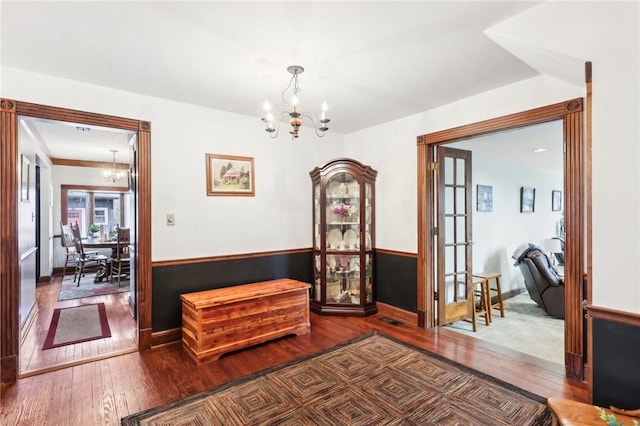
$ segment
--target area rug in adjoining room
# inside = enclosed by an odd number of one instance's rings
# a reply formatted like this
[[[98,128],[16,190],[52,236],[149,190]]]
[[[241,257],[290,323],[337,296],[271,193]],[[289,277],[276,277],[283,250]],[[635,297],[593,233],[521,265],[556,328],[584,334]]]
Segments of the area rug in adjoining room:
[[[374,333],[336,347],[229,383],[163,407],[155,408],[122,418],[121,425],[183,425],[187,424],[210,425],[302,424],[352,425],[401,424],[475,425],[552,425],[552,418],[545,399],[420,349],[380,334]]]
[[[504,301],[505,317],[501,318],[498,310],[492,311],[492,322],[487,327],[482,317],[478,323],[477,332],[473,332],[471,322],[459,321],[445,328],[483,340],[562,365],[564,364],[564,320],[551,317],[529,297],[529,293],[522,293]]]
[[[94,304],[55,309],[53,315],[49,330],[43,346],[43,350],[49,349],[82,342],[110,337],[111,333],[107,318],[105,307],[103,303]]]
[[[58,301],[68,300],[116,293],[127,292],[130,290],[130,280],[121,280],[119,287],[117,281],[111,282],[108,280],[96,283],[94,283],[94,274],[89,274],[81,278],[79,287],[73,280],[73,275],[65,276],[62,282],[58,299]]]

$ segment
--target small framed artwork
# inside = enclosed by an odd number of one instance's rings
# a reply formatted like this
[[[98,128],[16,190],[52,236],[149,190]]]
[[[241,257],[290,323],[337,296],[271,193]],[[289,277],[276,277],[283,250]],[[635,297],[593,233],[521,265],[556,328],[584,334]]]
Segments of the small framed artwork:
[[[254,161],[253,157],[248,157],[213,154],[206,154],[206,183],[208,196],[255,196],[254,181]]]
[[[30,162],[28,158],[23,154],[21,154],[21,179],[20,192],[21,202],[29,202],[29,188]]]
[[[535,188],[527,187],[521,187],[520,202],[521,200],[520,207],[520,213],[531,213],[535,211]]]
[[[562,209],[562,192],[558,190],[552,190],[552,211],[561,211]]]
[[[484,185],[477,185],[477,212],[492,212],[493,208],[493,203],[492,186]]]

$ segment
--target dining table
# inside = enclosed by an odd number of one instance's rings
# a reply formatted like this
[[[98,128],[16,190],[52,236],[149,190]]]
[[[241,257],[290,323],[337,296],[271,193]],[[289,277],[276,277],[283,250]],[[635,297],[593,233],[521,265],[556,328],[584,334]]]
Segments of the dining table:
[[[89,249],[110,248],[112,251],[111,258],[117,258],[117,239],[108,240],[97,238],[87,238],[82,240],[82,244],[85,249]],[[96,273],[94,280],[95,283],[101,282],[104,280],[108,279],[111,274],[111,263],[109,259],[105,263],[100,265]]]

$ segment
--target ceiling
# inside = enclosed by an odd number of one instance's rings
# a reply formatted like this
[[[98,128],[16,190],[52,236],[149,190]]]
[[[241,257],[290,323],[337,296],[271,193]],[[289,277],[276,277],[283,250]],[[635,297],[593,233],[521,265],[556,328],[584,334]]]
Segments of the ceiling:
[[[418,113],[501,86],[535,76],[538,72],[493,42],[484,31],[540,3],[519,1],[325,2],[164,1],[160,2],[17,2],[1,2],[1,60],[4,65],[103,86],[251,116],[260,117],[265,99],[278,109],[281,104],[281,92],[291,76],[285,69],[292,64],[302,65],[306,70],[300,77],[300,105],[303,110],[319,115],[322,102],[328,102],[331,132],[344,134]]]
[[[564,165],[563,142],[564,138],[563,123],[562,119],[550,122],[528,126],[507,131],[503,131],[454,143],[448,146],[473,152],[473,158],[483,157],[487,159],[506,164],[516,164],[520,167],[524,167],[561,176],[563,172]]]
[[[152,2],[15,2],[1,2],[1,58],[3,65],[107,87],[252,116],[259,120],[265,99],[277,109],[285,109],[280,97],[291,76],[285,69],[294,63],[306,68],[300,79],[300,108],[318,116],[323,100],[329,104],[330,132],[345,134],[412,115],[514,82],[534,77],[539,73],[488,38],[484,31],[540,3],[499,1],[405,2],[269,2],[219,1],[197,2],[174,1]],[[129,135],[100,129],[80,131],[74,126],[60,126],[41,120],[29,120],[29,129],[38,136],[53,157],[110,161],[112,148],[126,153]],[[538,161],[543,168],[549,168],[549,161],[534,160],[527,153],[544,142],[521,137],[522,144],[514,144],[501,138],[482,144],[483,150],[495,150],[496,155]],[[561,141],[553,149],[561,163]],[[117,159],[126,160],[120,152]]]
[[[103,162],[110,162],[114,159],[111,151],[116,150],[116,162],[129,164],[130,158],[129,142],[135,137],[135,133],[114,129],[73,123],[69,123],[26,117],[21,117],[20,123],[22,130],[30,134],[33,140],[39,141],[40,145],[50,158],[77,160],[87,160]]]

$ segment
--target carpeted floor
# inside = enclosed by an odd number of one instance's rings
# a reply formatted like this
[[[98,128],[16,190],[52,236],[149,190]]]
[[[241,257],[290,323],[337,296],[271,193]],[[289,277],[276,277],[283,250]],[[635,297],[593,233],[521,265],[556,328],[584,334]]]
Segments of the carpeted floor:
[[[464,321],[455,322],[446,328],[522,352],[553,362],[564,365],[564,321],[549,316],[529,297],[528,293],[522,293],[504,301],[505,307],[505,318],[500,317],[499,311],[495,310],[492,313],[492,323],[487,327],[482,316],[477,327],[477,332],[472,332],[472,323]]]
[[[105,306],[102,302],[97,304],[92,304],[55,309],[47,336],[43,345],[43,350],[93,340],[110,337],[111,333],[106,314]]]
[[[164,407],[149,410],[122,419],[122,425],[252,425],[265,424],[378,425],[421,424],[456,425],[552,425],[551,414],[544,399],[420,349],[375,333],[337,347],[230,383]]]
[[[95,274],[88,274],[81,278],[80,285],[77,287],[77,282],[73,282],[73,275],[66,275],[63,279],[58,299],[59,301],[89,297],[122,292],[128,292],[130,288],[130,281],[122,279],[119,287],[117,281],[111,282],[107,280],[98,283],[94,283],[94,278]]]

